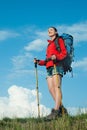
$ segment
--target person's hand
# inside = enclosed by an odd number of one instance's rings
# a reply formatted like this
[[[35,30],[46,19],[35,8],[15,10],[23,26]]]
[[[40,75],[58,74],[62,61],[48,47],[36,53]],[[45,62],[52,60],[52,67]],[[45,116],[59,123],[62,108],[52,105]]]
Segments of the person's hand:
[[[52,60],[56,60],[56,56],[54,55],[52,55],[51,58]]]
[[[37,59],[35,57],[33,62],[34,62],[35,65],[37,63]]]
[[[41,61],[35,58],[34,59],[34,64],[39,64],[39,61]]]

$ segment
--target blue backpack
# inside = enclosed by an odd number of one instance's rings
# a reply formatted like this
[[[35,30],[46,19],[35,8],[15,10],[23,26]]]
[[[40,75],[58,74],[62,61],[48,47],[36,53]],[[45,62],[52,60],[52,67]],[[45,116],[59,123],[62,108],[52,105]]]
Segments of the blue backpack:
[[[67,52],[67,55],[64,59],[60,61],[60,64],[63,66],[64,70],[64,74],[66,74],[66,72],[72,72],[72,68],[71,65],[74,60],[74,53],[73,40],[73,36],[72,36],[69,34],[63,33],[62,35],[57,38],[56,38],[54,42],[55,42],[56,48],[57,50],[61,51],[60,48],[59,44],[58,43],[58,39],[61,38],[65,41],[64,42]]]

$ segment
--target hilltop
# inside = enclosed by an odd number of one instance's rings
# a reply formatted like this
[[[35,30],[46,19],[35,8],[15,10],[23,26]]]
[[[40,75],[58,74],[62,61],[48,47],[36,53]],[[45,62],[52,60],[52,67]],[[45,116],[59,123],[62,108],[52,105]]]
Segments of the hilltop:
[[[60,117],[56,120],[54,120],[47,122],[43,120],[43,118],[18,118],[15,119],[5,118],[4,119],[0,121],[0,130],[87,130],[87,114],[80,114],[82,115],[74,116],[66,116]]]

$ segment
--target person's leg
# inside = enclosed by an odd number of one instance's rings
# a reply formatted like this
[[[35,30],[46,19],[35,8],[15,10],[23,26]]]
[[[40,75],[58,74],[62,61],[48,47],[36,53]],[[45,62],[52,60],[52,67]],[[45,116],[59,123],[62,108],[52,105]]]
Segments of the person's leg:
[[[49,91],[51,94],[54,100],[56,100],[55,94],[55,90],[53,82],[53,78],[52,77],[48,77],[47,80],[48,87]]]
[[[61,81],[62,79],[60,75],[55,75],[51,77],[49,77],[47,78],[48,88],[55,102],[55,106],[54,109],[57,110],[58,110],[59,106],[60,107],[62,99],[61,85]]]
[[[53,83],[55,88],[55,108],[53,109],[58,110],[59,110],[59,114],[62,116],[63,115],[68,115],[68,113],[67,109],[63,106],[62,101],[62,93],[61,89],[62,79],[61,75],[55,75],[51,78],[53,79]]]
[[[54,96],[55,100],[55,108],[53,109],[58,110],[61,105],[62,101],[62,97],[61,86],[62,77],[61,76],[57,74],[58,75],[53,75],[52,78],[53,87],[55,92],[55,98]]]
[[[63,114],[64,113],[65,113],[65,109],[62,104],[62,94],[61,89],[62,77],[62,73],[60,74],[58,74],[59,70],[59,67],[57,67],[57,71],[54,70],[56,70],[56,66],[54,69],[54,67],[50,69],[47,74],[48,74],[47,77],[48,88],[55,102],[55,107],[52,109],[51,114],[49,114],[46,118],[46,120],[49,120],[57,118],[58,116],[62,116]],[[62,110],[63,108],[64,110]]]
[[[47,78],[48,88],[55,102],[55,106],[51,111],[51,113],[47,116],[46,116],[45,120],[50,120],[58,118],[60,115],[61,117],[60,109],[59,108],[61,104],[61,100],[62,96],[60,86],[61,82],[61,78],[60,75],[52,75],[54,76],[50,77]]]

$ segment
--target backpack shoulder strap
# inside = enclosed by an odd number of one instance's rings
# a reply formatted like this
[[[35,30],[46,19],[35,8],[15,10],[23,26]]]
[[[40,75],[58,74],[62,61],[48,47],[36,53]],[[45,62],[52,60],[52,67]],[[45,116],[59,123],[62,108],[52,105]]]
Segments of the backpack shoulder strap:
[[[55,46],[56,44],[56,48],[59,52],[60,51],[59,40],[60,37],[58,37],[54,40]]]

